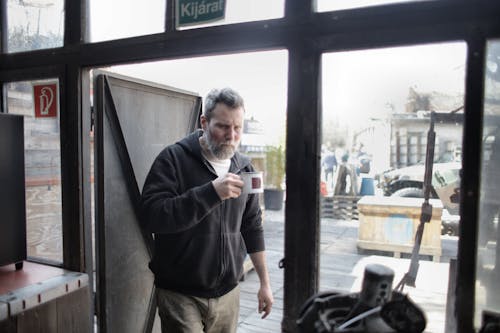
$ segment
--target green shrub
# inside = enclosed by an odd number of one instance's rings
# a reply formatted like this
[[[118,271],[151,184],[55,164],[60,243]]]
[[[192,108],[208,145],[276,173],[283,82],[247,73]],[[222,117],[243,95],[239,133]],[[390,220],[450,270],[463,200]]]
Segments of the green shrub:
[[[285,161],[286,157],[285,153],[285,149],[281,146],[266,146],[266,159],[265,163],[266,169],[265,171],[266,187],[281,190],[285,175]]]

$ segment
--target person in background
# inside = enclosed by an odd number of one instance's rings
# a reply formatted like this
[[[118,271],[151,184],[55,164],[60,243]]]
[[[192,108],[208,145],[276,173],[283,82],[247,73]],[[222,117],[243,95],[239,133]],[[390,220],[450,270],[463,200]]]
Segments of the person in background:
[[[333,188],[334,178],[334,174],[338,164],[336,157],[334,152],[327,151],[324,156],[322,162],[322,167],[324,174],[324,178],[328,188]]]
[[[201,129],[195,131],[178,142],[165,148],[157,157],[153,163],[144,184],[141,200],[141,223],[148,232],[154,233],[154,253],[149,266],[154,274],[160,320],[163,332],[211,332],[215,333],[236,332],[239,314],[239,282],[242,277],[244,260],[248,252],[260,281],[260,287],[258,291],[258,309],[264,319],[270,312],[274,302],[266,263],[264,237],[258,194],[242,194],[243,182],[238,173],[254,171],[249,158],[237,152],[241,138],[244,115],[244,103],[242,97],[229,87],[220,90],[214,89],[206,96],[204,112],[200,117]]]
[[[334,195],[357,195],[358,191],[357,186],[357,180],[356,171],[353,165],[349,161],[349,153],[344,153],[341,158],[341,163],[338,168],[337,177],[334,190]]]

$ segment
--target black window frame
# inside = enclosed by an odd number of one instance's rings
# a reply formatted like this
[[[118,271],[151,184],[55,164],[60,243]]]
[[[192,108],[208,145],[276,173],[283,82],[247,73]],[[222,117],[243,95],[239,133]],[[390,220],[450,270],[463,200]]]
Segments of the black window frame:
[[[287,203],[285,213],[285,272],[284,309],[282,325],[284,331],[294,331],[296,318],[301,305],[307,298],[318,290],[319,272],[319,195],[321,128],[321,55],[326,52],[357,50],[444,42],[465,41],[468,47],[467,56],[463,143],[463,174],[461,208],[461,221],[456,288],[457,332],[474,332],[474,291],[477,242],[477,224],[480,178],[478,164],[480,160],[484,92],[485,52],[488,40],[500,38],[500,2],[488,0],[441,0],[388,5],[320,13],[314,12],[315,0],[285,0],[285,17],[278,19],[176,31],[172,19],[173,0],[167,0],[164,33],[88,44],[88,0],[65,0],[65,29],[64,46],[57,48],[9,54],[4,52],[0,53],[0,83],[58,76],[61,86],[61,108],[68,112],[61,120],[61,143],[63,195],[63,266],[68,269],[85,272],[92,276],[91,233],[89,130],[91,126],[90,113],[90,83],[89,70],[94,67],[191,57],[280,49],[288,49],[289,59],[287,114]],[[6,9],[7,0],[0,0],[1,37],[0,51],[5,51],[7,38]],[[6,103],[3,96],[1,105],[4,111]]]

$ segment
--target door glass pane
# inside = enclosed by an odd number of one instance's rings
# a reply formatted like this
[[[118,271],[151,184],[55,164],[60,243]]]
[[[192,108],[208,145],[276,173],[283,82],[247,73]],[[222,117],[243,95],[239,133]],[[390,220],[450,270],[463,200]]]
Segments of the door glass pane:
[[[476,301],[476,323],[477,327],[481,326],[483,311],[489,311],[500,312],[500,295],[498,291],[500,287],[500,251],[498,245],[500,238],[500,230],[498,226],[500,199],[498,189],[500,185],[500,40],[488,42],[487,51],[487,61],[485,83],[485,95],[483,133],[480,204],[479,209],[479,228],[477,264]]]
[[[54,79],[45,81],[31,81],[15,82],[7,84],[8,113],[24,115],[26,202],[28,257],[60,263],[62,262],[62,215],[60,157],[59,99],[58,80]]]
[[[64,32],[64,0],[45,0],[23,1],[7,0],[8,34],[8,53],[58,47],[63,46]]]
[[[90,40],[94,42],[124,38],[163,32],[165,24],[165,6],[166,0],[149,0],[146,2],[131,0],[90,0]]]
[[[389,4],[400,3],[413,2],[434,1],[436,0],[317,0],[317,11],[320,12],[338,10],[357,8],[373,6]]]
[[[403,282],[403,291],[426,312],[428,332],[445,332],[446,306],[450,260],[456,259],[459,212],[454,190],[459,188],[460,153],[461,149],[466,45],[462,43],[439,44],[323,54],[322,64],[323,114],[321,193],[321,244],[320,291],[360,292],[365,268],[371,264],[382,264],[394,272],[392,288],[396,287],[410,269],[415,236],[422,211],[426,148],[433,115],[435,136],[433,174],[429,199],[432,209],[429,223],[425,223],[420,249],[414,256],[413,265],[419,263],[413,287],[409,279]]]

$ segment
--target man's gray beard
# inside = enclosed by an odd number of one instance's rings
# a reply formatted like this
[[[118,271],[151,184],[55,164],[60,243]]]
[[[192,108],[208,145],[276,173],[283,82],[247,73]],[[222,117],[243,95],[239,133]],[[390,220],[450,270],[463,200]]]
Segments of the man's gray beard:
[[[220,145],[213,141],[211,136],[209,130],[208,130],[204,132],[204,134],[206,139],[205,141],[208,149],[213,156],[220,160],[230,159],[234,155],[235,151],[235,150],[232,146],[226,145]]]

